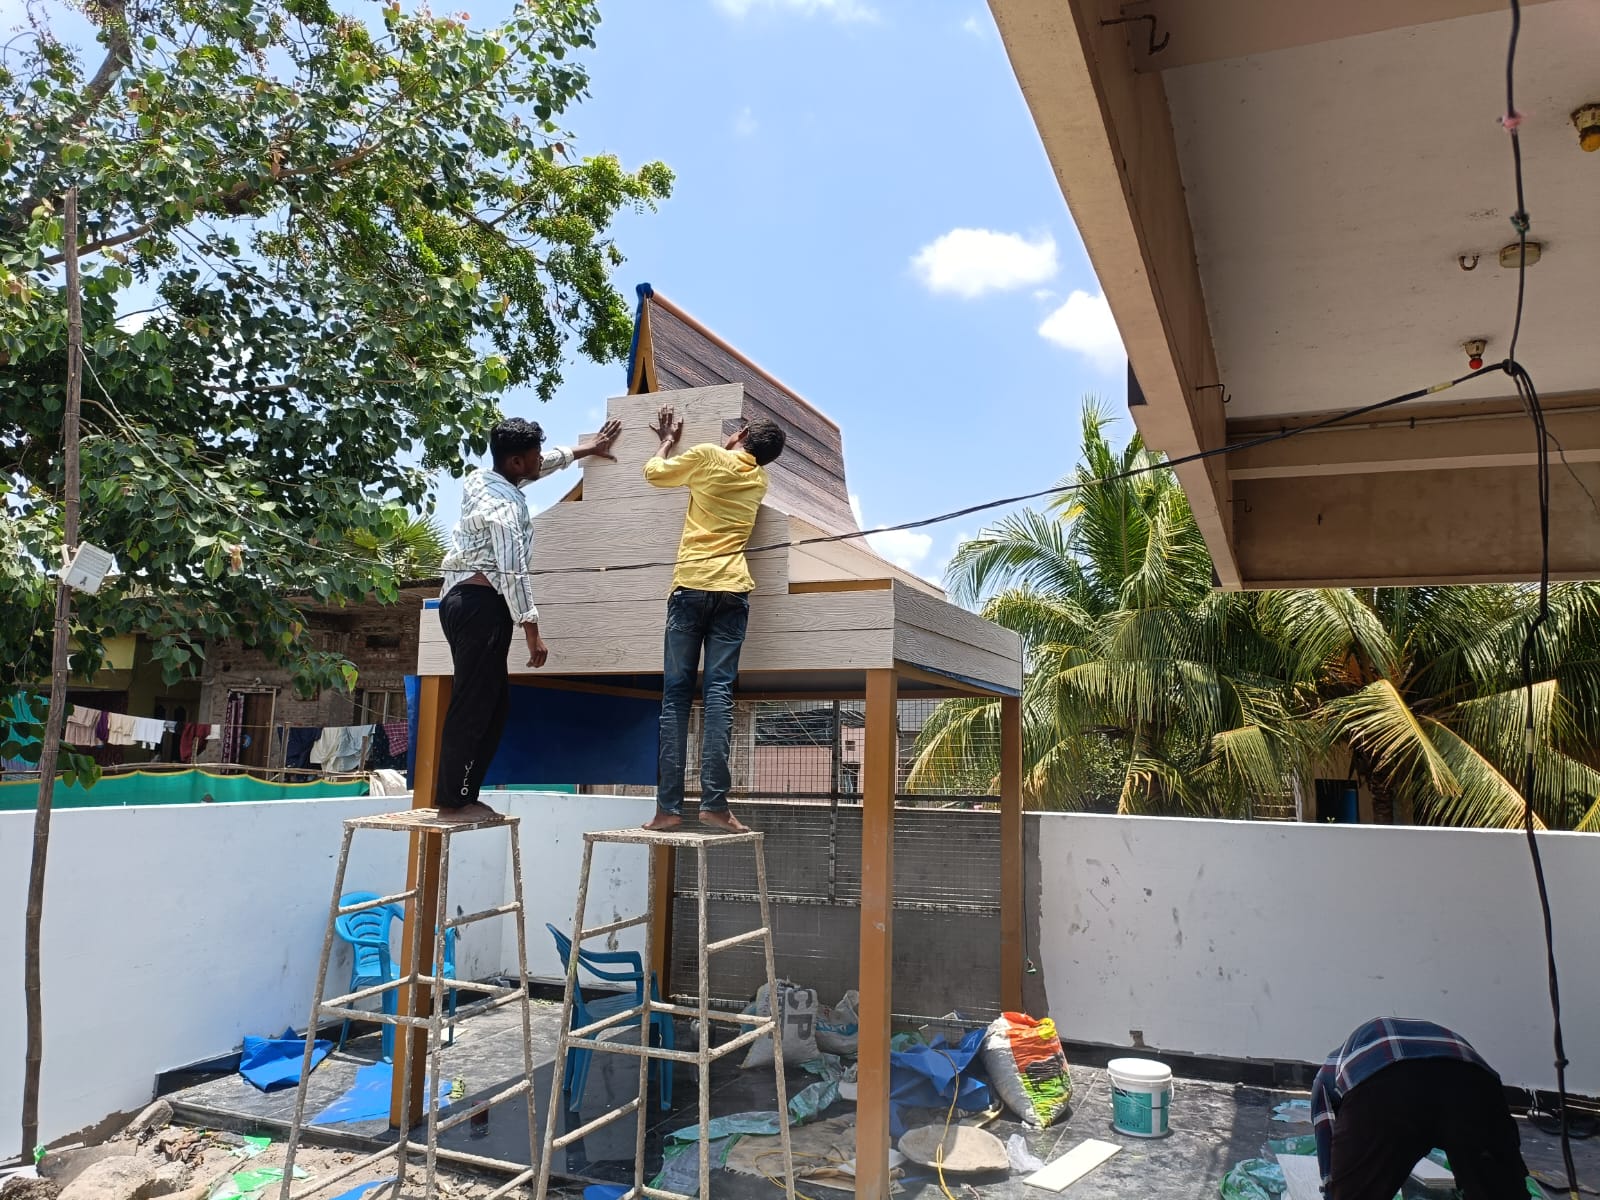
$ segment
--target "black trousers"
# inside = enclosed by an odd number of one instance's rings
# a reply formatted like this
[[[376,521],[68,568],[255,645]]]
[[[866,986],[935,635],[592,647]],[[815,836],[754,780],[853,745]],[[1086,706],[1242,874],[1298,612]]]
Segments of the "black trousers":
[[[1352,1089],[1340,1104],[1334,1124],[1330,1178],[1325,1200],[1392,1200],[1405,1182],[1413,1166],[1433,1148],[1444,1150],[1464,1200],[1526,1200],[1526,1167],[1520,1153],[1520,1137],[1497,1078],[1475,1064],[1453,1059],[1413,1059],[1388,1065]]]
[[[452,696],[445,716],[434,803],[440,808],[459,808],[476,801],[503,732],[509,708],[508,655],[514,631],[514,622],[504,598],[491,587],[462,584],[451,589],[440,602],[440,621],[451,652],[454,674]]]

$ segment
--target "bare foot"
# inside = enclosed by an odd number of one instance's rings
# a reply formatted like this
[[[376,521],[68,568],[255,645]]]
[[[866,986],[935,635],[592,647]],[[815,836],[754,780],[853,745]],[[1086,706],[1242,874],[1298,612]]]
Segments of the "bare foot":
[[[750,832],[749,828],[742,823],[730,811],[702,811],[699,815],[700,823],[709,827],[729,833],[745,833]]]
[[[645,830],[659,832],[672,830],[682,825],[682,817],[675,814],[669,814],[658,811],[652,819],[641,827]]]
[[[499,817],[498,813],[487,805],[480,801],[475,801],[466,805],[454,808],[439,807],[438,811],[441,818],[448,821],[464,823],[469,823]]]

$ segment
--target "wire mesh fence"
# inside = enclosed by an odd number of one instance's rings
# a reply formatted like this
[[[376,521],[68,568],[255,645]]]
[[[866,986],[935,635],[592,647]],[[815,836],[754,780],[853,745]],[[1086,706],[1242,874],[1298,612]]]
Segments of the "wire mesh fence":
[[[824,803],[859,800],[865,747],[865,704],[860,701],[738,701],[735,710],[730,758],[733,797],[748,800],[783,800]],[[904,700],[897,705],[897,794],[902,804],[945,804],[966,799],[977,800],[997,794],[995,768],[999,758],[998,734],[989,745],[978,735],[962,751],[918,749],[922,730],[942,700]],[[702,712],[697,705],[691,718],[685,780],[690,797],[698,793]],[[937,790],[920,789],[912,772],[921,754],[925,766],[920,773],[940,780]],[[623,786],[594,789],[623,794],[653,794],[653,789]]]

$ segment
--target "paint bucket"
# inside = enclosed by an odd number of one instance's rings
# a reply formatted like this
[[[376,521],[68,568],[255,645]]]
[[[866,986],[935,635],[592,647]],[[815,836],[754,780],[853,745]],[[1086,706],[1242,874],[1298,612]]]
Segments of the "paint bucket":
[[[1152,1138],[1165,1136],[1169,1131],[1169,1113],[1173,1092],[1172,1071],[1157,1061],[1132,1058],[1111,1060],[1108,1066],[1108,1075],[1112,1089],[1114,1130],[1130,1136]]]

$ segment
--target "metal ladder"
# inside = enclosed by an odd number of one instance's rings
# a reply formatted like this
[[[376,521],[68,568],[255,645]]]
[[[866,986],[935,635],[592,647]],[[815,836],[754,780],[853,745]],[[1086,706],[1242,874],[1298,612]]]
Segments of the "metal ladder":
[[[664,1072],[677,1063],[693,1064],[698,1071],[699,1119],[699,1200],[710,1200],[710,1064],[767,1036],[772,1041],[786,1200],[796,1200],[779,1013],[781,1007],[776,978],[762,833],[708,834],[695,831],[630,829],[586,833],[562,1012],[543,1150],[540,1154],[536,1200],[546,1200],[555,1153],[629,1114],[637,1114],[634,1186],[618,1200],[690,1200],[688,1196],[647,1186],[645,1176],[649,1064],[656,1060]],[[648,907],[656,898],[656,848],[694,850],[697,865],[698,1005],[690,1008],[653,999],[648,966],[654,960],[654,927]],[[585,1027],[571,1029],[581,946],[586,940],[642,925],[646,930],[642,1003]],[[635,1099],[563,1135],[557,1136],[557,1113],[561,1105],[569,1050],[636,1055],[639,1060],[639,1094]],[[649,866],[646,884],[647,912],[587,929],[584,922],[594,845],[615,844],[646,847]],[[748,845],[754,853],[761,927],[713,942],[708,940],[707,851]],[[770,1015],[732,1014],[711,1010],[709,986],[711,956],[718,952],[757,941],[763,942]],[[671,1050],[650,1046],[651,1017],[660,1013],[699,1019],[695,1051]],[[633,1021],[638,1027],[638,1044],[604,1041],[600,1035]],[[724,1045],[712,1047],[712,1021],[747,1027]]]
[[[392,1197],[401,1195],[410,1156],[425,1153],[427,1198],[436,1195],[436,1168],[440,1161],[513,1175],[489,1197],[493,1200],[534,1179],[533,1154],[539,1144],[533,1088],[534,1066],[518,818],[498,813],[475,820],[452,819],[430,808],[346,820],[317,978],[290,1136],[287,1145],[279,1200],[292,1200],[294,1161],[303,1130],[316,1031],[326,1019],[358,1018],[396,1027],[397,1060],[403,1062],[401,1124],[396,1143],[308,1181],[298,1194],[307,1195],[392,1157],[395,1161]],[[443,1075],[441,1056],[445,1026],[521,1000],[524,1077],[482,1101],[441,1120],[438,1085]],[[411,972],[398,979],[328,999],[323,999],[338,916],[398,902],[406,902]],[[517,929],[519,985],[487,989],[473,984],[473,992],[486,991],[486,997],[458,1007],[452,1016],[444,1012],[446,986],[458,987],[459,981],[445,980],[436,965],[442,962],[445,932],[491,918],[512,916]],[[487,829],[504,829],[508,835],[513,883],[513,901],[474,913],[450,918],[447,902],[451,839],[458,834]],[[412,834],[412,879],[419,882],[404,891],[345,907],[340,904],[353,837],[357,829]],[[489,1108],[519,1096],[526,1096],[530,1160],[525,1164],[438,1148],[440,1135],[486,1113]],[[431,989],[428,1016],[393,1015],[353,1007],[357,1003],[403,987]],[[412,1112],[415,1076],[424,1063],[427,1068],[425,1150],[412,1144],[411,1131],[419,1115]],[[422,918],[429,898],[438,917],[432,973],[422,974]],[[434,897],[423,894],[432,844],[437,844],[438,878]],[[425,1053],[413,1054],[411,1031],[426,1030]],[[399,1052],[401,1037],[409,1043]]]

